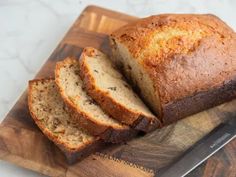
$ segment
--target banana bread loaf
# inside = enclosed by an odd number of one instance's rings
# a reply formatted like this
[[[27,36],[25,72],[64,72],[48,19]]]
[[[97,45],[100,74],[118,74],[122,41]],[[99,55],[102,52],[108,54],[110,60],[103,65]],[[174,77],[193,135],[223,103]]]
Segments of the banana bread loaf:
[[[112,59],[114,63],[119,66],[145,101],[160,118],[163,124],[168,124],[182,118],[195,113],[233,99],[236,95],[236,35],[233,30],[217,17],[212,15],[176,14],[163,14],[138,20],[119,29],[109,36],[113,55]]]

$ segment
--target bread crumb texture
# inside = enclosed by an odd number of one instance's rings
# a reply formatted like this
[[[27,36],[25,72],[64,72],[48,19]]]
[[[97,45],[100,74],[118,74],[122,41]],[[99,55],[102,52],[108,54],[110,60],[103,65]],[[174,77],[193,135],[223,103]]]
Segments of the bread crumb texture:
[[[68,145],[72,149],[76,149],[95,140],[93,136],[90,135],[75,122],[70,118],[69,114],[65,111],[65,107],[57,89],[54,80],[40,80],[38,81],[31,81],[31,97],[30,101],[31,107],[31,111],[34,115],[37,120],[35,121],[39,121],[42,126],[44,131],[50,132],[54,139],[56,139],[59,143]]]
[[[59,68],[58,77],[58,82],[63,93],[67,100],[68,99],[69,99],[72,105],[73,105],[80,110],[79,111],[87,115],[96,122],[99,122],[104,125],[113,127],[117,127],[122,128],[122,124],[115,120],[103,111],[90,96],[89,97],[83,88],[83,83],[79,75],[79,61],[75,59],[69,58],[68,58],[58,63]]]

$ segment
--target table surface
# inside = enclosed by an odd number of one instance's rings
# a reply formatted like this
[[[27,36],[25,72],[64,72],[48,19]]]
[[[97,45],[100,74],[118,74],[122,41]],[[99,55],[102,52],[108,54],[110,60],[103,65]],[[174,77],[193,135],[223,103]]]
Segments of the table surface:
[[[226,0],[222,1],[218,0],[197,0],[199,1],[191,0],[118,0],[50,0],[5,0],[0,2],[0,20],[2,23],[0,33],[0,106],[0,121],[1,121],[27,86],[28,80],[32,79],[70,27],[81,12],[86,6],[92,4],[119,11],[132,15],[140,17],[148,16],[153,14],[168,13],[211,13],[217,15],[222,19],[236,31],[236,0]],[[0,161],[0,169],[1,177],[31,177],[43,176],[41,175],[15,166],[6,162]]]

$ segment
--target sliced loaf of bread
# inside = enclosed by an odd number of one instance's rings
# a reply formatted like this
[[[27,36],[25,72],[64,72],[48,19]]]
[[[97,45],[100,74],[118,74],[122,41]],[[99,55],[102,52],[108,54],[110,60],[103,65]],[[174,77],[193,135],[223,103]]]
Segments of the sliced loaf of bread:
[[[55,75],[55,80],[58,87],[60,91],[62,97],[67,106],[67,110],[74,119],[80,123],[80,125],[87,129],[92,135],[101,137],[104,141],[116,143],[126,141],[136,135],[136,131],[132,129],[128,126],[122,124],[105,113],[87,93],[83,90],[83,86],[82,81],[79,75],[79,60],[71,58],[66,58],[66,59],[56,64]]]
[[[197,113],[236,98],[236,33],[224,22],[219,18],[210,14],[162,14],[144,18],[123,26],[112,33],[110,37],[110,44],[113,56],[112,59],[115,64],[120,67],[123,72],[134,88],[136,88],[140,95],[146,103],[161,119],[163,125],[167,125],[193,114]]]
[[[125,80],[118,70],[113,66],[109,58],[103,53],[96,49],[90,47],[86,47],[83,52],[80,59],[80,74],[87,92],[95,101],[99,103],[103,110],[113,116],[117,120],[134,128],[134,129],[141,130],[145,132],[148,132],[153,130],[160,126],[160,122],[150,111],[145,105],[139,97],[134,92],[129,85]]]
[[[37,125],[45,135],[57,145],[65,154],[69,163],[73,163],[83,156],[99,148],[102,144],[101,140],[95,137],[90,135],[87,131],[81,128],[79,124],[72,120],[68,113],[65,111],[64,104],[57,89],[56,85],[54,80],[50,79],[43,79],[41,80],[37,80],[29,81],[28,102],[30,113],[32,117]]]

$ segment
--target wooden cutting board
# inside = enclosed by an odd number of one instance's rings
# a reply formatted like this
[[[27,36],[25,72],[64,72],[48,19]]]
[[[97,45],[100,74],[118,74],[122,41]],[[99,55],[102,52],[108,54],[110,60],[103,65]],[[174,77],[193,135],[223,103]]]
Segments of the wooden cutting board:
[[[8,114],[0,126],[0,158],[26,168],[51,176],[69,177],[78,176],[90,177],[97,176],[153,176],[154,172],[165,167],[172,162],[198,140],[210,131],[229,116],[236,115],[236,100],[219,106],[192,116],[182,120],[177,123],[143,136],[141,136],[123,145],[115,145],[108,147],[100,152],[100,154],[93,154],[83,160],[72,166],[67,165],[63,155],[58,148],[43,135],[33,122],[30,116],[27,106],[27,89]],[[37,75],[36,78],[49,77],[53,77],[53,73],[55,62],[69,56],[79,57],[83,47],[90,46],[98,48],[109,54],[109,49],[107,37],[112,31],[129,22],[133,21],[138,18],[94,6],[90,6],[85,9]],[[208,177],[212,176],[217,177],[236,177],[236,140],[234,140],[213,156],[190,174],[188,176],[198,177],[201,176]]]

